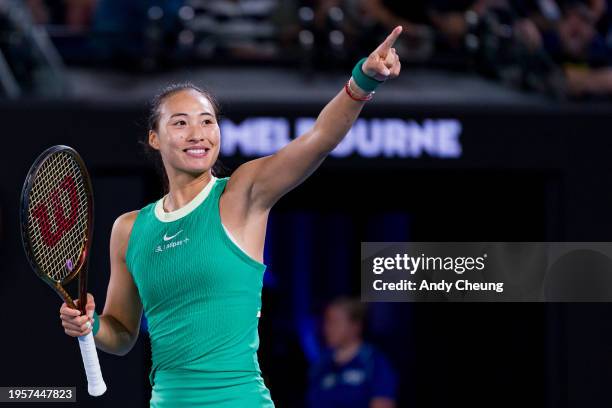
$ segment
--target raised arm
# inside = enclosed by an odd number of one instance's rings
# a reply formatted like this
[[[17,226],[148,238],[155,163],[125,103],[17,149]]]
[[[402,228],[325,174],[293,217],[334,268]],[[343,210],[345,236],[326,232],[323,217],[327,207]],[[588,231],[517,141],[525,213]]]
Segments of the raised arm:
[[[393,45],[402,31],[402,27],[396,27],[386,39],[369,56],[363,64],[360,72],[355,71],[353,76],[345,88],[338,93],[322,110],[312,128],[272,155],[245,163],[235,171],[232,183],[241,184],[249,193],[251,207],[265,211],[272,207],[282,196],[302,182],[317,169],[325,158],[342,140],[351,128],[363,108],[365,101],[371,97],[371,92],[376,84],[399,75],[401,68],[398,56]]]

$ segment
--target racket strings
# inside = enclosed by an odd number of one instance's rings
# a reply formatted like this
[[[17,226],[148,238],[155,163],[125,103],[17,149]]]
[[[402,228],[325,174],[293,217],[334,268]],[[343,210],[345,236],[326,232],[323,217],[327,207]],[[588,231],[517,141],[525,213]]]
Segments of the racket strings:
[[[34,259],[38,265],[40,271],[56,281],[61,283],[72,271],[77,265],[87,238],[88,206],[87,192],[80,168],[78,164],[71,155],[65,152],[60,152],[49,157],[37,172],[30,194],[30,201],[28,219],[28,227]]]

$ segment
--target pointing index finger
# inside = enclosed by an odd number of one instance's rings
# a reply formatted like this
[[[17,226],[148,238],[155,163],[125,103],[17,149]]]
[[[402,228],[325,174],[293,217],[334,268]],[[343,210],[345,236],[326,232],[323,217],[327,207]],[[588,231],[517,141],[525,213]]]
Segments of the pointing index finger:
[[[376,51],[384,57],[388,53],[403,30],[402,26],[397,26],[389,35],[384,41],[384,42],[380,44]]]

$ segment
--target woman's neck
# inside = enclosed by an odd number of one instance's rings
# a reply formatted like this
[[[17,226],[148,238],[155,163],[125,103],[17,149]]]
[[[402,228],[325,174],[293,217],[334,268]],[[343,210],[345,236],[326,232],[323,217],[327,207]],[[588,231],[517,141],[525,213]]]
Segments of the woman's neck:
[[[207,171],[196,177],[187,174],[183,174],[169,179],[169,192],[164,201],[163,204],[164,211],[169,212],[175,211],[183,207],[195,198],[196,195],[201,192],[212,179],[212,175],[210,171]]]

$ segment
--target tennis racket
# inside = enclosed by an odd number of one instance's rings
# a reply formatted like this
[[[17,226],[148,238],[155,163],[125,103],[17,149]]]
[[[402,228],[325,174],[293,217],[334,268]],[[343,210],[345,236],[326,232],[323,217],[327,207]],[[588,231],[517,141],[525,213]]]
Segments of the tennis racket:
[[[29,262],[35,273],[46,283],[73,309],[78,309],[64,286],[78,276],[79,280],[79,308],[84,315],[87,301],[87,280],[88,256],[91,245],[93,229],[93,196],[91,182],[83,161],[76,151],[69,147],[60,145],[49,148],[38,157],[30,169],[24,184],[22,192],[20,213],[23,245]],[[93,396],[100,396],[107,390],[101,372],[93,333],[78,338],[88,384],[88,393]]]

